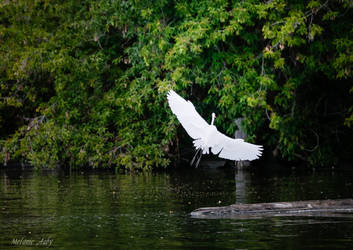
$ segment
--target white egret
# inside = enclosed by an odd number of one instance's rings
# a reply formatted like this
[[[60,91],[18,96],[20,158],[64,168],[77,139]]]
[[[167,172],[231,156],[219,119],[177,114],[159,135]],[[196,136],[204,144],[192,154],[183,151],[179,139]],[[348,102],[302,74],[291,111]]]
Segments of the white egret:
[[[191,166],[200,151],[202,151],[196,164],[196,168],[203,154],[209,154],[210,150],[214,154],[218,155],[221,158],[238,161],[247,160],[254,160],[259,158],[262,154],[263,149],[261,145],[257,145],[245,142],[243,139],[237,139],[231,138],[219,132],[215,126],[213,126],[216,116],[213,112],[212,117],[211,124],[208,124],[199,114],[192,103],[184,99],[171,89],[167,95],[168,102],[171,109],[178,119],[190,137],[194,138],[193,144],[197,151],[196,152],[194,157],[191,162]]]

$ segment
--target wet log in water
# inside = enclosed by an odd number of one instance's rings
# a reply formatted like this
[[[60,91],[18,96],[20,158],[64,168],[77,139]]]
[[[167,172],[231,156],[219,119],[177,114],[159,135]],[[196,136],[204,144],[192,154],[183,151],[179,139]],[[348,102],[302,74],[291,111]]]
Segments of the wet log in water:
[[[316,200],[306,201],[284,202],[265,203],[247,204],[236,204],[220,207],[209,207],[197,209],[190,213],[193,218],[245,218],[271,216],[309,216],[307,215],[316,216],[353,216],[353,199],[341,199],[339,200]]]

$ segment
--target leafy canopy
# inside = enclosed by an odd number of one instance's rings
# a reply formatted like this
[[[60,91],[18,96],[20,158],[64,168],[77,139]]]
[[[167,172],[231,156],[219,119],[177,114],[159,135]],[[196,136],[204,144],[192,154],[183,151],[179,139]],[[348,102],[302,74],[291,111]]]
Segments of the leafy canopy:
[[[232,135],[236,128],[234,118],[245,117],[244,124],[250,141],[264,144],[266,148],[281,152],[281,158],[289,160],[301,159],[318,165],[335,164],[340,159],[352,159],[351,148],[353,118],[352,87],[353,43],[352,4],[350,0],[330,1],[242,1],[208,0],[174,1],[164,0],[150,1],[38,0],[34,1],[19,0],[0,2],[0,104],[1,150],[4,162],[18,158],[37,166],[54,166],[62,164],[77,167],[81,166],[106,167],[113,165],[134,168],[165,167],[183,145],[182,130],[178,131],[178,122],[168,109],[165,94],[172,88],[194,103],[205,119],[213,112],[217,112],[216,124],[222,132]]]

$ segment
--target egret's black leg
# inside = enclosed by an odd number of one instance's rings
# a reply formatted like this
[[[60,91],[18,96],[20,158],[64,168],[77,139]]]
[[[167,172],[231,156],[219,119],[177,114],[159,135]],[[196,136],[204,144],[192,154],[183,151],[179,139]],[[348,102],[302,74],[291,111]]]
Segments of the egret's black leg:
[[[202,157],[202,150],[200,154],[200,155],[197,161],[195,168],[197,168]]]
[[[191,162],[190,161],[190,166],[192,166],[196,158],[196,157],[201,149],[200,147],[198,150],[197,148],[197,150]]]

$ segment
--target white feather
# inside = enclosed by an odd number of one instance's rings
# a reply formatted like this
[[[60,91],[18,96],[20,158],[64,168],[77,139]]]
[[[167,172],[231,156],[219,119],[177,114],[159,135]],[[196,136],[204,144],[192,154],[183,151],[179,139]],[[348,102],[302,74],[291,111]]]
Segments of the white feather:
[[[172,111],[177,117],[181,124],[189,135],[194,139],[193,144],[196,149],[202,149],[202,154],[208,154],[210,149],[213,154],[218,154],[219,157],[226,159],[239,161],[244,160],[254,160],[259,158],[262,154],[262,146],[245,142],[241,139],[233,139],[219,132],[213,124],[208,124],[199,114],[192,103],[184,99],[171,89],[167,96],[169,105]]]
[[[179,121],[191,138],[198,139],[204,136],[203,132],[206,131],[209,125],[199,114],[196,110],[194,106],[191,102],[184,99],[171,89],[168,93],[167,97],[169,105],[172,111],[177,117]]]
[[[212,151],[213,153],[213,148],[221,148],[221,150],[218,156],[225,159],[240,161],[243,160],[254,160],[259,158],[262,154],[262,150],[263,150],[262,146],[249,143],[243,141],[245,140],[241,139],[234,139],[227,136],[217,131],[217,135],[215,135],[219,137],[219,142],[216,146],[212,147]]]

